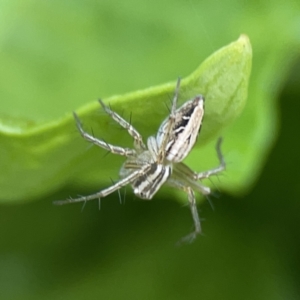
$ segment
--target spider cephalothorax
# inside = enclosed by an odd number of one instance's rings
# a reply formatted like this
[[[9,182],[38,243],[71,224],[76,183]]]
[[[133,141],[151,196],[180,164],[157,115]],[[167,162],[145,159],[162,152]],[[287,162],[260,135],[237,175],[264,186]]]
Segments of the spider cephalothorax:
[[[106,196],[128,184],[132,186],[134,194],[140,198],[150,200],[160,188],[164,184],[186,192],[194,222],[195,230],[183,239],[185,241],[192,241],[197,235],[201,233],[201,225],[197,210],[194,190],[206,195],[211,193],[210,188],[201,184],[201,180],[217,174],[225,169],[225,163],[220,149],[221,143],[221,139],[218,140],[216,147],[220,165],[213,169],[199,173],[194,172],[186,165],[182,162],[190,152],[194,145],[201,127],[204,113],[204,98],[201,94],[196,96],[191,100],[185,102],[182,106],[176,109],[180,85],[180,79],[178,79],[170,113],[160,126],[156,136],[150,136],[147,140],[147,147],[143,142],[142,136],[139,133],[133,126],[108,107],[100,100],[99,101],[105,112],[121,126],[127,130],[134,140],[134,149],[120,147],[109,144],[100,139],[96,138],[83,130],[79,117],[74,113],[77,128],[84,139],[115,154],[125,156],[126,160],[120,170],[120,180],[111,186],[92,195],[79,197],[79,198],[56,201],[54,203],[59,205],[69,203],[82,202],[95,199],[100,199]]]

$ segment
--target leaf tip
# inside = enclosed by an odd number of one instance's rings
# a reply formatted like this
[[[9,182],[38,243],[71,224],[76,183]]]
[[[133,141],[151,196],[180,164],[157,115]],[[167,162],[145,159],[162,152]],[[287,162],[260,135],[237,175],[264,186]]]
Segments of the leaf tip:
[[[252,49],[249,37],[245,34],[241,34],[238,39],[237,41],[243,48],[244,52],[250,54],[252,57]]]

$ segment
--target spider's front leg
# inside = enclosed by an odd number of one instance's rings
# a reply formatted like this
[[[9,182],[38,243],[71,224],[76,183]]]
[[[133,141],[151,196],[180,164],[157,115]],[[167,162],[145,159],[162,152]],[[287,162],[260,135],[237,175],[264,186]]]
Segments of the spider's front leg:
[[[207,178],[213,175],[216,175],[221,172],[225,170],[226,166],[226,164],[223,156],[221,150],[222,138],[220,137],[217,142],[216,147],[216,149],[219,161],[219,166],[218,166],[215,168],[197,174],[196,172],[195,175],[195,179],[197,179],[199,180]]]
[[[179,91],[180,80],[178,80],[172,106],[171,112],[168,118],[164,120],[160,127],[156,136],[157,143],[160,155],[159,158],[161,162],[165,159],[173,163],[179,163],[185,159],[192,149],[196,141],[202,123],[204,112],[204,98],[201,94],[197,95],[192,99],[186,102],[180,107],[176,109],[177,100]]]
[[[135,150],[129,148],[125,148],[109,144],[100,139],[98,139],[88,133],[83,129],[82,124],[78,116],[74,111],[73,115],[76,122],[76,126],[82,137],[89,142],[93,143],[93,144],[102,148],[114,154],[120,155],[128,157],[130,156],[134,156],[136,152]]]
[[[162,163],[165,159],[167,153],[166,150],[168,146],[168,143],[170,143],[174,133],[174,128],[176,117],[176,109],[178,98],[181,80],[182,79],[178,78],[176,87],[172,103],[172,106],[171,111],[168,118],[163,122],[159,129],[158,136],[158,140],[157,142],[159,146],[157,158],[158,163]]]
[[[132,138],[133,136],[135,147],[140,150],[145,150],[146,148],[145,143],[144,145],[143,140],[141,134],[128,122],[124,119],[118,114],[110,109],[110,107],[106,106],[100,98],[99,100],[98,100],[104,111],[115,121],[122,127],[127,130],[127,131]]]

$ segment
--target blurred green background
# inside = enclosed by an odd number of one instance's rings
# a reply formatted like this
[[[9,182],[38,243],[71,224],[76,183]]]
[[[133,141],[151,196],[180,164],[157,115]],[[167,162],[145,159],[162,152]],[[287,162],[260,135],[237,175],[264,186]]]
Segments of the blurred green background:
[[[213,200],[215,212],[207,202],[199,207],[204,233],[192,244],[177,248],[174,243],[188,232],[192,223],[189,210],[172,199],[176,196],[169,191],[160,193],[151,201],[140,201],[127,192],[126,203],[120,206],[117,193],[103,200],[100,212],[96,203],[89,203],[80,214],[81,205],[58,207],[52,206],[52,200],[63,199],[77,192],[84,194],[91,193],[90,189],[78,191],[75,185],[70,184],[57,193],[27,204],[0,205],[0,299],[166,299],[198,298],[208,299],[299,299],[300,253],[298,228],[299,218],[299,155],[298,144],[300,81],[300,1],[195,1],[87,1],[0,1],[0,107],[2,120],[6,117],[10,122],[41,123],[56,120],[73,110],[97,98],[128,92],[175,79],[189,74],[211,53],[237,39],[242,32],[248,35],[253,46],[253,68],[249,91],[249,101],[256,104],[245,108],[244,119],[252,108],[259,112],[256,120],[249,120],[249,127],[260,122],[256,134],[264,149],[257,161],[256,185],[239,197],[222,193]],[[261,147],[250,143],[248,147]],[[219,180],[213,180],[217,188]]]

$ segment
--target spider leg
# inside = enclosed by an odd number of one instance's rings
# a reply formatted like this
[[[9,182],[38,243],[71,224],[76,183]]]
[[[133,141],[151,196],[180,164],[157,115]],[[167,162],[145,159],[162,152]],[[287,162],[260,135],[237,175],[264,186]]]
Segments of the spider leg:
[[[146,147],[143,142],[141,134],[128,122],[125,120],[118,114],[110,109],[110,107],[106,106],[100,98],[98,101],[106,113],[115,121],[121,126],[128,131],[129,135],[133,137],[134,141],[134,145],[135,145],[137,149],[145,150],[147,148]]]
[[[180,238],[179,244],[184,242],[185,243],[191,243],[197,236],[197,235],[202,233],[201,224],[197,208],[195,195],[194,192],[190,186],[185,185],[181,182],[177,180],[171,178],[167,180],[167,184],[171,186],[179,189],[182,190],[187,193],[188,197],[189,204],[192,216],[194,223],[194,231],[189,234],[181,239]]]
[[[78,116],[75,112],[73,112],[73,116],[74,116],[76,122],[76,126],[82,137],[89,142],[90,142],[114,154],[120,155],[128,157],[129,156],[134,156],[136,152],[132,149],[111,145],[100,139],[98,139],[86,132],[85,132],[83,128],[80,120]]]
[[[223,156],[221,150],[222,138],[219,138],[216,145],[216,149],[219,161],[219,166],[210,170],[206,171],[196,174],[196,179],[202,179],[207,178],[213,175],[215,175],[225,170],[226,166],[226,164]]]
[[[172,103],[172,106],[171,111],[168,118],[166,129],[164,133],[164,135],[158,151],[158,158],[157,156],[158,163],[162,163],[164,161],[166,152],[165,150],[172,134],[175,122],[176,114],[176,109],[179,92],[181,79],[179,78],[178,78],[176,87]]]
[[[190,208],[192,216],[194,223],[194,227],[195,225],[194,231],[189,234],[181,239],[181,242],[191,242],[195,239],[198,234],[201,234],[202,230],[201,229],[201,225],[199,216],[196,204],[196,200],[194,192],[190,187],[187,187],[188,198],[190,206]]]
[[[199,182],[197,178],[198,174],[192,170],[186,165],[183,163],[179,163],[177,164],[173,164],[173,168],[172,179],[176,181],[181,183],[183,185],[190,186],[195,190],[199,192],[204,195],[209,195],[211,192],[210,188],[206,186]]]
[[[56,205],[62,205],[70,203],[84,202],[96,199],[100,199],[118,190],[124,186],[131,183],[141,176],[145,174],[145,172],[149,171],[151,167],[151,166],[147,164],[142,168],[130,174],[126,177],[117,182],[111,186],[94,194],[77,198],[71,199],[54,201],[53,203]]]

